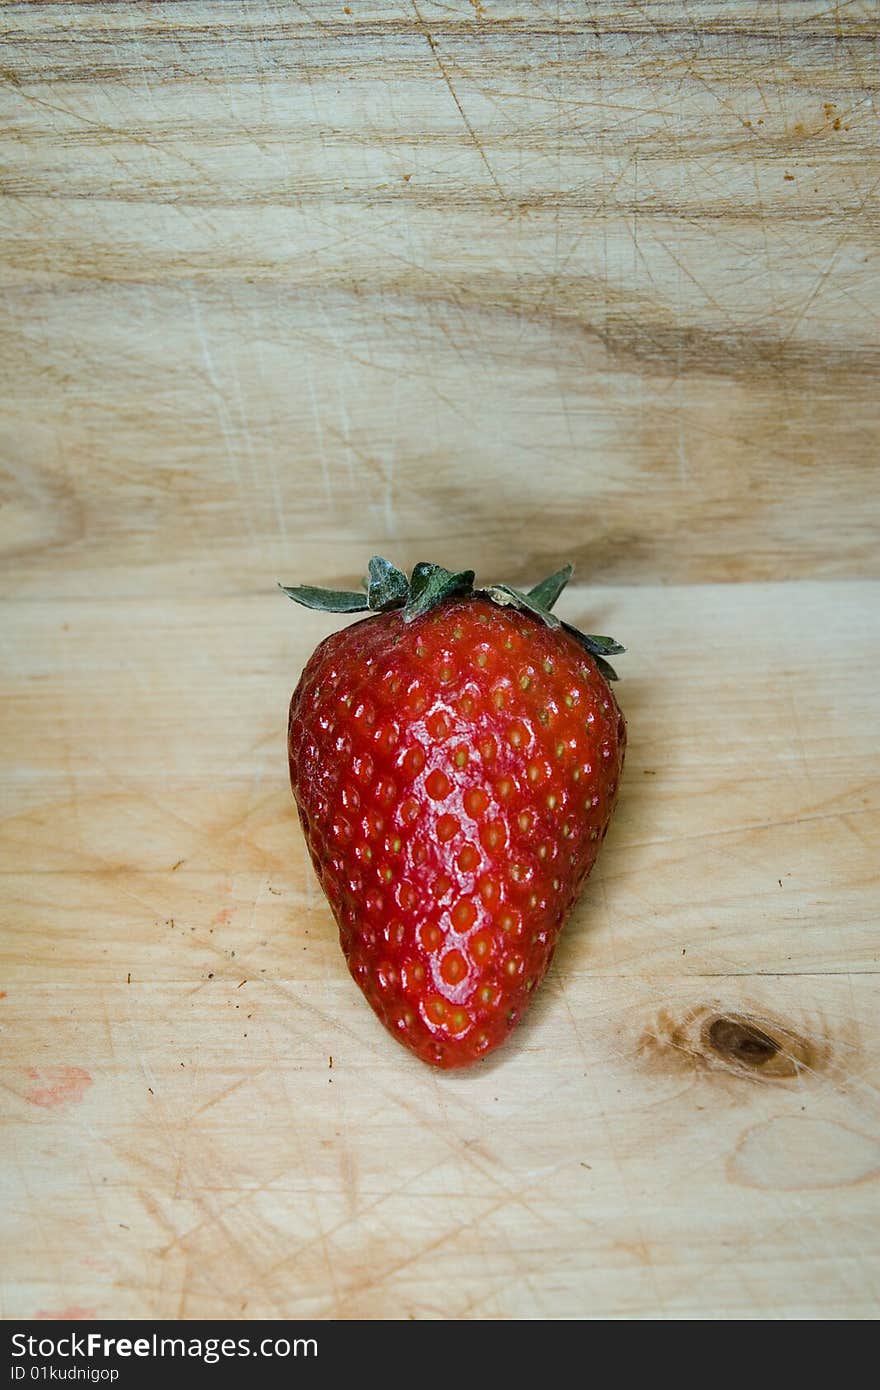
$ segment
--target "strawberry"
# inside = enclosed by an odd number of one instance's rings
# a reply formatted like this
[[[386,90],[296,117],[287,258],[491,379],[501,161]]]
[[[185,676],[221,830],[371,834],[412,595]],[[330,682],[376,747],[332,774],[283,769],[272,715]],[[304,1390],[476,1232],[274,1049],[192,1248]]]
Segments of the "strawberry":
[[[291,701],[288,730],[289,775],[312,861],[334,914],[350,971],[386,1028],[422,1060],[444,1068],[468,1065],[497,1048],[522,1016],[550,963],[560,931],[595,860],[613,811],[624,757],[627,727],[607,680],[616,678],[605,657],[624,649],[611,639],[581,634],[550,611],[571,573],[569,565],[524,594],[504,584],[475,592],[472,571],[454,574],[436,565],[417,564],[410,580],[387,561],[374,556],[363,593],[284,587],[296,602],[333,612],[369,612],[373,615],[326,638],[308,660]]]

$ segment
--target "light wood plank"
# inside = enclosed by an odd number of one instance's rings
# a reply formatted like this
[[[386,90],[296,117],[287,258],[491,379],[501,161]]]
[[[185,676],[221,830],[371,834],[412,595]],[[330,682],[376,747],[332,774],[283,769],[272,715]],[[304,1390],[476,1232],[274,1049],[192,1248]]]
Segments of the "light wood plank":
[[[620,695],[634,731],[618,817],[535,1010],[496,1062],[464,1076],[433,1076],[386,1037],[347,978],[328,911],[313,883],[286,785],[282,735],[286,694],[324,620],[266,598],[228,600],[208,623],[197,603],[9,604],[17,668],[4,684],[22,761],[8,784],[22,810],[4,823],[6,1049],[8,1317],[61,1306],[140,1316],[871,1316],[880,1279],[874,1186],[880,1165],[877,1064],[876,840],[876,585],[803,584],[604,590],[599,610],[632,644]],[[719,1018],[768,1030],[781,1049],[768,1074],[712,1048],[707,1032]],[[67,668],[66,713],[48,682],[69,639],[79,655]],[[590,596],[578,589],[564,600],[570,617],[588,610]],[[828,659],[825,636],[833,623],[847,662]]]
[[[877,575],[877,218],[876,19],[869,6],[654,5],[473,6],[462,4],[365,7],[327,17],[324,7],[169,5],[156,14],[127,6],[12,6],[2,149],[8,168],[0,260],[8,293],[6,327],[12,398],[3,419],[17,591],[41,594],[46,546],[64,558],[71,592],[253,591],[267,566],[351,580],[371,549],[466,564],[478,545],[488,567],[515,580],[567,553],[597,582]]]
[[[503,1060],[472,1075],[435,1075],[400,1050],[351,999],[346,983],[273,981],[251,986],[55,986],[2,1002],[16,1024],[21,1064],[4,1061],[10,1166],[4,1185],[8,1279],[3,1316],[24,1316],[70,1302],[99,1316],[283,1317],[874,1316],[880,1284],[876,1231],[878,1017],[875,979],[804,976],[780,981],[561,978],[557,973]],[[746,1012],[769,1027],[777,1019],[807,1043],[806,1063],[789,1079],[760,1079],[714,1059],[696,1039],[669,1041],[669,1018],[686,1021],[697,1007],[722,1018]],[[70,1093],[79,1084],[82,1099],[37,1104],[28,1097]]]

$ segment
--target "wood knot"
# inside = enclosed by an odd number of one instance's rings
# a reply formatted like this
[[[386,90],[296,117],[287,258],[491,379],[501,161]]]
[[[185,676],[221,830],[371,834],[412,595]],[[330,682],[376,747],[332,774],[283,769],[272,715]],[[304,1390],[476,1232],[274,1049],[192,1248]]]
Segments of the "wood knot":
[[[643,1033],[640,1045],[640,1055],[680,1068],[706,1067],[764,1079],[782,1080],[796,1076],[804,1070],[817,1070],[825,1065],[831,1052],[826,1042],[811,1040],[788,1025],[757,1013],[722,1010],[717,1004],[694,1007],[682,1017],[674,1017],[666,1010],[661,1010],[652,1026]]]
[[[703,1025],[703,1038],[705,1045],[724,1059],[749,1067],[761,1068],[780,1053],[780,1045],[773,1037],[755,1025],[739,1018],[720,1016]]]

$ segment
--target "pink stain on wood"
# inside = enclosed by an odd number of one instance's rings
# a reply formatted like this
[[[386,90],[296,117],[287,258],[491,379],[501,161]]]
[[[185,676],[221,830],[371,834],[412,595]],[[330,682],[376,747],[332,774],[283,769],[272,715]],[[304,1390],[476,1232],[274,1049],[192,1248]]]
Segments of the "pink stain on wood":
[[[224,908],[217,912],[212,919],[212,925],[226,924],[230,921],[232,914],[232,908]]]
[[[92,1083],[92,1076],[83,1068],[65,1065],[39,1069],[32,1067],[28,1068],[27,1075],[33,1081],[41,1083],[27,1092],[25,1098],[33,1104],[47,1108],[81,1101],[87,1089]]]
[[[96,1310],[92,1308],[87,1308],[76,1305],[72,1305],[59,1310],[38,1310],[34,1317],[39,1320],[93,1320],[96,1316]]]

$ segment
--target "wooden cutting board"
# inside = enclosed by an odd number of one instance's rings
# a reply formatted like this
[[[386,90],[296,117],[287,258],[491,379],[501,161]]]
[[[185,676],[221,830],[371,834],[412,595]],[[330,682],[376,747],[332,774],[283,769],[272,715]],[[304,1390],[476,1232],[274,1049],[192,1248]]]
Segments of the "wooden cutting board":
[[[2,986],[3,1317],[873,1317],[880,1285],[880,1107],[878,1103],[878,549],[877,10],[868,4],[748,3],[350,4],[9,5],[5,10],[2,467],[3,659]],[[498,1058],[465,1074],[433,1074],[387,1038],[349,980],[292,811],[284,754],[286,703],[304,659],[333,624],[286,604],[274,581],[353,584],[372,553],[477,567],[483,579],[534,580],[568,557],[579,567],[562,614],[627,642],[619,691],[631,732],[622,803],[602,855],[531,1014]]]

